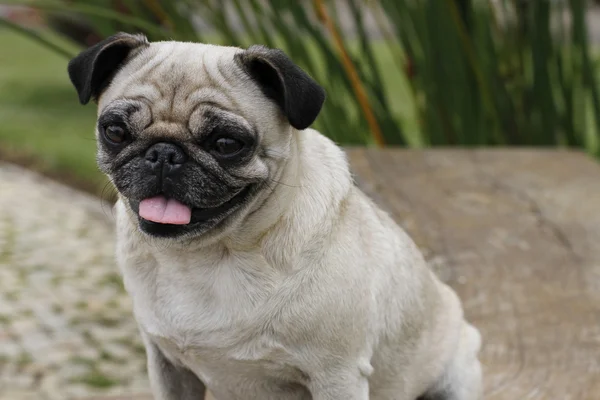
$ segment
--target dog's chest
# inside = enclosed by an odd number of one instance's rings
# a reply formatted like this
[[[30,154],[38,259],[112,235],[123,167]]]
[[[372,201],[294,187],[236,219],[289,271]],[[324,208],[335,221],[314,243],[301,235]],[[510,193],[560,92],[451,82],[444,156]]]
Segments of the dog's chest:
[[[211,253],[186,257],[173,251],[164,250],[152,257],[130,257],[122,267],[126,289],[133,299],[136,316],[148,333],[156,336],[169,338],[184,345],[193,338],[197,343],[217,335],[214,333],[226,333],[247,328],[242,321],[249,320],[248,316],[260,312],[260,306],[268,297],[280,278],[278,273],[264,265],[264,259],[259,255],[252,253],[238,253],[227,256]]]
[[[171,340],[163,338],[153,338],[160,349],[171,359],[179,361],[192,371],[213,391],[227,393],[223,398],[246,398],[249,392],[255,394],[250,398],[305,399],[302,384],[308,381],[308,377],[296,365],[295,356],[280,344],[263,334],[254,338],[234,343],[228,343],[221,347],[212,347],[189,345],[183,348]]]
[[[257,383],[266,378],[271,382],[297,382],[303,380],[303,375],[294,365],[294,355],[271,335],[263,331],[265,318],[263,304],[281,279],[280,274],[263,272],[273,270],[260,265],[262,258],[249,255],[243,258],[236,258],[235,264],[221,264],[212,269],[199,264],[194,268],[183,262],[173,262],[166,268],[160,264],[137,270],[125,267],[123,271],[127,288],[133,298],[136,317],[143,330],[167,357],[183,363],[204,380],[209,387],[220,382],[226,382],[230,387],[237,375],[242,383],[253,377]],[[237,263],[243,263],[243,269]]]

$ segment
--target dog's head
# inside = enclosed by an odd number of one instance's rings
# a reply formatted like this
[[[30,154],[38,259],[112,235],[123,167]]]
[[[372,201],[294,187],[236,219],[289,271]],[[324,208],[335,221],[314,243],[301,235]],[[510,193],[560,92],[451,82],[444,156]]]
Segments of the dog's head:
[[[324,90],[281,51],[255,45],[246,50],[194,43],[170,42],[149,43],[144,36],[120,33],[82,52],[69,63],[68,73],[83,105],[93,99],[98,102],[98,119],[96,133],[98,144],[98,162],[100,169],[110,177],[125,203],[137,215],[140,229],[150,235],[164,237],[197,236],[223,230],[249,213],[259,197],[270,189],[272,181],[290,153],[290,143],[294,130],[306,129],[317,117],[325,98]]]

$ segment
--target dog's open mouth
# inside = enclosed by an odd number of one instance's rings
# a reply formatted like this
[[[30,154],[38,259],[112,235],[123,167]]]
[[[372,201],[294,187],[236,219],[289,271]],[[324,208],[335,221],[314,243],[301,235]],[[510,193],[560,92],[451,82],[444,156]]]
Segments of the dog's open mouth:
[[[220,216],[244,201],[250,192],[252,185],[248,185],[237,194],[229,200],[217,206],[208,208],[199,208],[191,207],[173,198],[169,198],[163,195],[159,195],[145,199],[139,202],[138,211],[139,216],[144,220],[157,224],[176,225],[187,225],[199,222],[207,221]]]

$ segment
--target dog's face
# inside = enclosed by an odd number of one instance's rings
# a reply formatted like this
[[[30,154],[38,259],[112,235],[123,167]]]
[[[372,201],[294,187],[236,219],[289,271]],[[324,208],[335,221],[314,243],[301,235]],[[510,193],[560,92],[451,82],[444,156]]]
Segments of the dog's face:
[[[170,42],[149,43],[144,36],[118,34],[84,51],[69,63],[69,74],[83,105],[93,98],[98,101],[98,120],[96,133],[98,142],[98,163],[101,170],[109,176],[126,204],[137,216],[140,229],[150,235],[162,237],[190,237],[220,232],[240,221],[272,190],[272,184],[290,153],[290,144],[294,129],[306,129],[318,115],[324,100],[324,90],[280,51],[254,46],[246,50],[192,43]]]

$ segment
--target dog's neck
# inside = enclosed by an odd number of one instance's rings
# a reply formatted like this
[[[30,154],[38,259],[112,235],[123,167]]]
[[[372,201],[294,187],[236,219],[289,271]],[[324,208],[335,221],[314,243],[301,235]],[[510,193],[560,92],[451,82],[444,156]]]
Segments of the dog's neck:
[[[274,268],[293,269],[298,256],[318,241],[326,238],[331,228],[325,221],[330,221],[348,195],[353,186],[351,176],[344,152],[328,139],[314,130],[310,129],[294,133],[291,144],[291,155],[273,184],[273,191],[257,211],[251,214],[244,222],[243,226],[236,230],[224,240],[223,244],[233,250],[252,251],[259,251]],[[289,246],[281,246],[281,243],[289,243]]]

